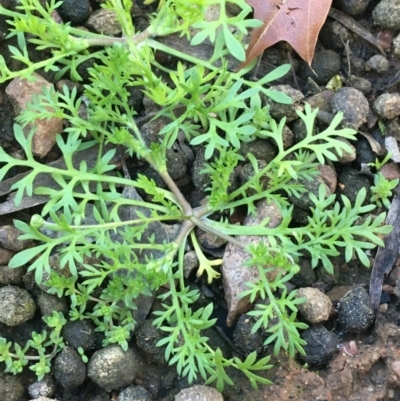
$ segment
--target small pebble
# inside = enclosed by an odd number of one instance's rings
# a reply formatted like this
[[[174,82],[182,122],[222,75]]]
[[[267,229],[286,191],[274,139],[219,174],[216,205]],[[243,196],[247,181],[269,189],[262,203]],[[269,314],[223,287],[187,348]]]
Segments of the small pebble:
[[[315,324],[323,322],[329,319],[330,314],[332,307],[332,303],[328,296],[323,293],[319,290],[315,288],[307,287],[309,288],[300,288],[296,294],[296,298],[306,298],[306,301],[303,303],[298,305],[298,309],[300,312],[309,323]]]
[[[330,360],[331,360],[338,350],[337,346],[338,344],[338,340],[336,334],[327,330],[324,326],[316,326],[308,329],[303,332],[301,338],[308,343],[303,347],[306,354],[300,357],[307,363],[311,365],[325,365]]]
[[[400,94],[396,93],[386,93],[379,96],[375,101],[373,105],[374,110],[376,111],[379,116],[389,119],[393,119],[400,115]]]
[[[342,324],[344,329],[351,332],[361,332],[367,329],[374,321],[374,313],[371,305],[369,296],[363,287],[356,287],[347,292],[340,302],[338,321]]]
[[[376,72],[381,73],[387,71],[389,68],[389,62],[386,57],[385,57],[381,55],[375,55],[369,59],[366,63],[366,69],[367,71],[371,70],[375,70]]]
[[[332,108],[334,113],[342,111],[344,116],[346,125],[350,126],[356,129],[360,127],[366,121],[369,111],[369,105],[367,100],[363,93],[358,90],[354,88],[349,87],[345,87],[338,90],[332,98]]]

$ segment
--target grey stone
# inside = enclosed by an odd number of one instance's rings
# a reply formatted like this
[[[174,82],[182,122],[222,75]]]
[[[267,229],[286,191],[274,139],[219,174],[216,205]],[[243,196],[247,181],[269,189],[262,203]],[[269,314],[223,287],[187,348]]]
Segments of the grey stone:
[[[175,401],[223,401],[223,396],[214,388],[202,385],[195,385],[189,388],[181,390],[175,397]]]
[[[140,326],[135,334],[137,347],[142,352],[147,363],[151,364],[162,365],[166,365],[167,363],[164,356],[165,347],[157,347],[156,345],[158,341],[165,337],[165,333],[159,330],[153,325],[151,320],[147,319]]]
[[[132,385],[122,390],[118,396],[118,401],[152,401],[152,398],[149,392],[144,388],[140,386]]]
[[[28,390],[29,396],[33,398],[46,397],[50,397],[54,395],[56,387],[52,375],[48,374],[44,376],[44,378],[40,381],[38,381],[33,383],[28,386]]]
[[[304,99],[304,95],[300,91],[295,89],[288,85],[278,85],[274,86],[271,86],[270,89],[276,91],[281,92],[285,94],[291,98],[293,103],[289,105],[274,102],[267,98],[266,100],[270,106],[270,114],[275,120],[279,121],[283,118],[286,118],[286,122],[290,122],[298,118],[296,111],[303,111],[303,106],[299,103]]]
[[[5,225],[0,228],[0,242],[3,246],[3,247],[7,249],[15,252],[19,252],[28,248],[32,246],[34,242],[30,240],[19,240],[18,237],[22,235],[21,231],[12,225]]]
[[[389,62],[386,57],[385,57],[381,55],[375,55],[369,59],[366,63],[366,69],[367,71],[371,70],[375,70],[376,72],[381,73],[387,71],[389,68]]]
[[[376,24],[384,28],[389,28],[395,30],[400,30],[400,0],[381,0],[375,8],[372,13],[373,19]]]
[[[260,279],[257,267],[250,267],[243,265],[250,256],[243,248],[235,244],[229,243],[226,247],[221,270],[223,279],[222,281],[228,308],[227,324],[230,326],[237,316],[248,311],[251,305],[248,297],[240,297],[241,293],[249,288],[245,283],[250,282],[255,283]],[[257,206],[256,216],[247,216],[244,222],[244,226],[255,226],[261,224],[266,218],[270,217],[267,227],[272,228],[277,227],[281,221],[281,214],[280,210],[275,203],[267,204],[267,201],[260,201]],[[264,241],[267,245],[267,239],[259,236],[246,236],[242,235],[235,238],[244,244],[256,244],[260,241]],[[271,280],[276,276],[277,272],[268,273]]]
[[[375,101],[373,105],[374,110],[376,111],[379,116],[389,119],[393,119],[400,115],[400,94],[396,93],[384,93],[378,97]]]
[[[244,315],[241,315],[236,324],[234,331],[233,336],[236,346],[240,349],[247,355],[255,351],[259,354],[263,353],[267,348],[264,344],[264,342],[268,336],[263,328],[261,328],[254,333],[252,333],[253,326],[254,326],[257,320],[250,316]]]
[[[362,92],[364,95],[369,93],[370,92],[372,88],[372,84],[369,80],[365,78],[352,75],[351,75],[347,82],[348,86],[350,86]]]
[[[67,317],[69,309],[65,297],[59,297],[55,295],[50,294],[43,292],[45,293],[41,293],[37,299],[37,303],[41,312],[41,316],[52,316],[53,311],[57,311],[62,312]]]
[[[69,346],[65,346],[61,352],[56,356],[54,364],[54,375],[58,383],[62,385],[64,389],[72,390],[76,388],[84,382],[86,375],[86,366],[82,361],[81,357],[75,349]]]
[[[107,391],[115,390],[132,384],[139,370],[139,365],[137,358],[132,349],[128,348],[128,351],[123,351],[121,347],[117,345],[110,345],[94,353],[89,362],[88,369],[88,375],[93,382]]]
[[[253,141],[249,142],[241,142],[241,144],[238,153],[246,158],[248,153],[251,153],[256,159],[264,161],[268,163],[274,159],[277,153],[276,147],[269,141],[261,138],[257,138]]]
[[[8,267],[10,266],[4,265],[0,265],[0,283],[4,285],[18,285],[22,283],[22,280],[24,275],[26,271],[26,267],[12,268]]]
[[[0,322],[5,324],[8,326],[16,326],[32,318],[36,309],[36,305],[30,294],[24,289],[14,286],[7,286],[0,289]]]
[[[360,127],[364,122],[365,124],[369,111],[369,106],[368,102],[363,93],[354,88],[349,87],[345,87],[338,90],[332,98],[332,109],[334,113],[342,111],[345,119],[344,123],[349,126],[356,129]]]
[[[304,79],[311,78],[318,84],[323,85],[327,84],[329,80],[340,72],[341,61],[338,53],[334,51],[330,50],[325,50],[320,52],[316,52],[311,65],[312,69],[307,65],[305,64],[301,71],[301,74]]]
[[[392,44],[393,42],[393,52],[395,56],[400,56],[400,34],[394,38]]]

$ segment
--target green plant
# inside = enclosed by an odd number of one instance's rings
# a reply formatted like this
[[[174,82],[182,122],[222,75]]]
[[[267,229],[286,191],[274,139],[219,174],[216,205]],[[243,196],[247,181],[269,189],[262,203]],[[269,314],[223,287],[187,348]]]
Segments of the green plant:
[[[164,285],[169,289],[161,296],[163,309],[156,312],[155,325],[166,334],[157,345],[165,347],[165,357],[190,381],[200,376],[220,389],[232,382],[224,369],[233,367],[243,372],[253,384],[270,382],[256,373],[269,367],[269,356],[257,361],[255,352],[242,361],[237,357],[228,359],[208,345],[202,331],[213,326],[212,305],[195,309],[198,291],[190,289],[184,279],[183,262],[185,247],[190,236],[200,262],[199,274],[206,274],[209,282],[220,276],[215,267],[222,261],[207,259],[198,245],[193,229],[198,227],[246,249],[249,255],[248,265],[257,266],[261,282],[249,285],[244,295],[268,300],[268,304],[251,313],[259,319],[255,329],[263,325],[269,334],[266,344],[273,343],[275,354],[283,349],[293,356],[296,351],[303,352],[299,330],[307,326],[296,321],[296,305],[302,301],[286,291],[285,283],[298,272],[297,259],[302,255],[311,257],[313,268],[321,262],[328,271],[334,270],[328,257],[337,255],[342,247],[348,261],[356,254],[366,266],[369,262],[364,251],[383,244],[379,236],[391,230],[383,225],[385,214],[359,222],[360,216],[374,209],[374,205],[363,205],[366,191],[360,191],[353,206],[344,196],[342,208],[321,186],[318,197],[309,195],[314,204],[308,224],[302,227],[290,227],[292,209],[285,196],[306,193],[303,183],[318,174],[317,164],[335,158],[349,147],[337,138],[355,139],[355,130],[338,128],[342,115],[336,115],[330,126],[316,135],[312,133],[317,111],[307,106],[299,115],[307,129],[306,138],[285,150],[282,133],[286,121],[274,122],[261,95],[286,103],[288,98],[263,86],[284,75],[290,67],[283,65],[255,83],[244,78],[246,71],[230,72],[224,57],[220,66],[214,65],[215,57],[205,62],[157,42],[153,37],[177,32],[190,38],[194,45],[209,37],[219,52],[243,58],[241,37],[256,21],[245,19],[251,10],[242,0],[231,1],[244,10],[234,19],[221,12],[217,23],[205,24],[203,11],[214,3],[225,10],[226,0],[168,0],[152,18],[149,29],[136,33],[130,17],[130,1],[112,0],[104,5],[116,11],[124,33],[123,38],[110,38],[54,22],[50,14],[60,3],[51,0],[46,10],[38,0],[21,0],[18,13],[0,6],[0,13],[10,17],[11,35],[17,35],[19,48],[10,47],[13,57],[27,66],[18,71],[10,71],[1,59],[1,81],[19,77],[31,79],[31,73],[40,68],[57,71],[58,78],[68,71],[73,79],[80,79],[76,66],[91,58],[95,60],[83,93],[87,107],[87,119],[78,112],[84,98],[66,87],[60,92],[48,88],[30,104],[17,119],[23,126],[40,118],[60,117],[69,123],[65,135],[57,137],[57,143],[65,161],[65,168],[55,168],[34,159],[31,144],[34,132],[25,137],[20,125],[14,125],[15,137],[25,153],[25,160],[15,159],[0,148],[1,180],[13,166],[28,169],[29,173],[15,185],[17,204],[26,195],[38,194],[50,197],[40,215],[33,216],[30,224],[15,220],[15,226],[23,233],[21,238],[34,240],[36,245],[17,254],[10,262],[10,268],[28,264],[38,282],[45,282],[50,293],[70,297],[70,319],[91,319],[105,336],[104,345],[116,343],[126,350],[135,324],[132,314],[138,295],[150,295]],[[166,151],[177,139],[180,129],[191,144],[204,146],[208,162],[203,171],[212,177],[206,204],[197,208],[192,208],[169,175],[166,164]],[[129,86],[138,86],[162,109],[155,117],[171,120],[160,133],[158,142],[147,143],[134,119],[135,113],[128,101]],[[266,137],[276,144],[278,155],[261,170],[253,154],[246,155],[254,167],[254,176],[236,189],[230,191],[229,178],[243,158],[238,152],[240,143]],[[282,211],[282,223],[274,229],[268,228],[264,222],[253,228],[229,223],[227,216],[239,207],[247,207],[248,213],[254,213],[261,198],[276,203]],[[117,146],[149,164],[162,178],[168,189],[160,188],[143,174],[134,179],[120,176],[112,160]],[[19,360],[24,366],[26,350],[15,345],[15,353],[9,353],[10,343],[3,342],[0,355],[7,363],[7,372],[20,372]],[[62,345],[57,333],[50,343],[34,341],[42,364],[31,366],[41,378],[50,361],[44,349],[53,343],[57,351]],[[180,223],[179,232],[175,238],[158,241],[151,228],[162,223]],[[30,62],[24,33],[29,34],[29,41],[42,50],[52,49],[46,62]],[[155,61],[154,52],[160,50],[180,59],[175,70],[169,70]],[[78,166],[73,159],[88,148],[97,153],[97,163],[92,168],[83,160]],[[49,174],[58,185],[57,189],[34,187],[37,174]],[[259,244],[248,247],[236,239],[238,235],[260,236]],[[267,272],[280,269],[274,281],[268,282]],[[106,46],[92,54],[87,51],[90,46]],[[161,79],[155,71],[156,67],[168,74]],[[59,269],[49,261],[56,255],[59,261]],[[120,218],[125,210],[131,210],[129,219]],[[144,200],[137,195],[136,189],[146,193]],[[191,28],[200,29],[192,38]],[[231,34],[230,27],[237,28],[236,34]]]
[[[32,332],[32,339],[27,341],[26,345],[22,347],[16,343],[7,342],[5,338],[0,337],[0,361],[5,363],[6,367],[6,372],[10,372],[14,374],[21,373],[23,369],[28,363],[38,361],[29,368],[35,372],[39,380],[43,378],[45,374],[50,372],[51,365],[50,364],[51,360],[64,345],[61,333],[62,327],[67,323],[62,313],[54,311],[52,315],[42,318],[50,330],[50,336],[45,330],[41,333]],[[46,354],[46,348],[53,348],[49,354]],[[30,355],[33,349],[37,355]]]
[[[378,171],[374,176],[374,184],[371,188],[371,194],[372,192],[371,201],[380,207],[384,206],[385,208],[389,209],[390,205],[390,201],[389,199],[392,195],[392,191],[396,188],[399,182],[399,179],[388,180],[382,173]],[[379,171],[391,158],[391,153],[389,152],[382,161],[377,160],[373,163],[367,164],[370,166],[375,168]]]

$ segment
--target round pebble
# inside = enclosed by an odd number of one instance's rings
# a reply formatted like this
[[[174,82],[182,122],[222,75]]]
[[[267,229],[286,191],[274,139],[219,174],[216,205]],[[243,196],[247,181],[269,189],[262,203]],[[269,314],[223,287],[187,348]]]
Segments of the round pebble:
[[[334,113],[342,110],[345,120],[346,124],[357,129],[366,121],[369,111],[369,105],[367,100],[363,93],[358,90],[354,88],[349,87],[345,87],[338,90],[332,98],[332,108]]]
[[[8,326],[16,326],[32,318],[36,310],[36,305],[30,294],[24,289],[14,286],[7,286],[0,289],[0,322],[5,324]]]
[[[315,324],[323,322],[329,319],[330,314],[332,307],[332,303],[329,297],[316,288],[309,287],[307,288],[301,288],[297,291],[296,298],[306,298],[306,301],[303,303],[298,305],[298,309],[300,312],[309,323]]]
[[[371,305],[369,296],[363,287],[357,287],[352,289],[344,295],[340,302],[338,322],[342,324],[344,329],[351,332],[361,332],[367,329],[374,321],[374,313]]]
[[[400,115],[400,94],[396,93],[386,93],[379,96],[375,101],[373,105],[374,110],[376,111],[379,116],[389,119],[393,119]]]
[[[119,345],[110,345],[94,353],[89,362],[88,369],[88,375],[92,381],[96,383],[99,387],[103,388],[107,391],[115,390],[132,384],[137,374],[139,367],[137,359],[132,349],[128,349],[125,353]]]
[[[302,334],[302,339],[308,343],[303,347],[306,354],[300,357],[307,363],[311,365],[323,365],[333,358],[333,357],[337,352],[338,339],[335,333],[329,331],[323,326],[316,326],[305,330]]]

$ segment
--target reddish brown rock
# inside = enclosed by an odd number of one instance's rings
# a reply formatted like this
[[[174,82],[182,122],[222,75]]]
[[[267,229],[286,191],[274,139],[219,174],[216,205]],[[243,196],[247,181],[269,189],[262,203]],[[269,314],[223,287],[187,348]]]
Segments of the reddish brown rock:
[[[53,117],[49,119],[37,119],[34,124],[29,124],[23,129],[26,136],[32,128],[35,130],[32,143],[32,151],[35,156],[44,157],[51,149],[54,146],[56,134],[61,133],[63,126],[63,120],[57,117]],[[34,73],[35,81],[31,82],[25,79],[16,78],[12,80],[6,89],[6,93],[12,101],[16,114],[20,114],[32,100],[33,96],[43,93],[43,87],[50,87],[51,84],[38,74]]]

